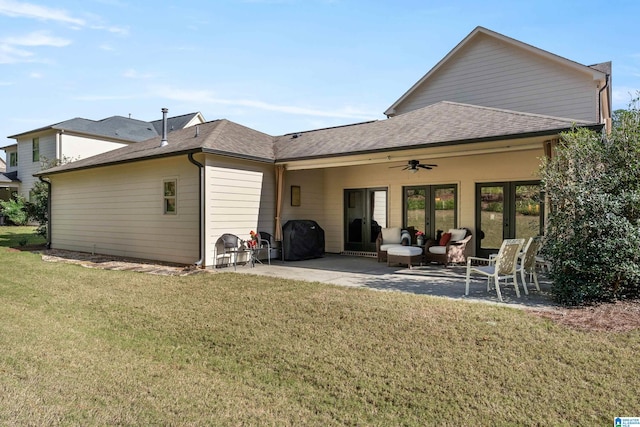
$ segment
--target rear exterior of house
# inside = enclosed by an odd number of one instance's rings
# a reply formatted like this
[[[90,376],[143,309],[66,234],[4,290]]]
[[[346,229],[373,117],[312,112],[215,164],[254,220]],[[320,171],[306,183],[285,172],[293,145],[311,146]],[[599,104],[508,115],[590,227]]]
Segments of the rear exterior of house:
[[[248,240],[250,230],[276,233],[288,220],[303,219],[316,221],[324,231],[326,252],[365,255],[375,253],[375,240],[381,227],[414,227],[431,237],[450,228],[467,227],[474,233],[469,251],[481,256],[497,250],[503,238],[534,236],[543,233],[545,208],[538,175],[540,160],[551,153],[560,133],[575,125],[599,129],[609,120],[609,64],[587,67],[479,27],[387,110],[390,119],[272,137],[224,120],[200,124],[196,131],[178,130],[170,135],[168,147],[161,146],[158,138],[117,150],[37,174],[52,183],[50,245],[59,248],[207,266],[215,264],[215,243],[222,234],[231,233]],[[432,170],[407,168],[412,161],[436,165]],[[299,192],[295,204],[292,198],[293,187]]]

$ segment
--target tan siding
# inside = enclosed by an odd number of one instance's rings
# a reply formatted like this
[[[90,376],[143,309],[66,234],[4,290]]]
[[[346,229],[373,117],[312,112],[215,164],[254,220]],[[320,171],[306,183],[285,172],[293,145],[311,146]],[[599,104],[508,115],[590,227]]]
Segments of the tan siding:
[[[126,146],[126,144],[99,140],[92,138],[86,138],[78,136],[66,134],[61,135],[62,140],[60,158],[62,159],[66,158],[72,160],[78,160]]]
[[[444,100],[485,106],[596,122],[598,121],[597,84],[591,77],[567,68],[549,60],[526,52],[513,46],[483,35],[460,51],[430,77],[428,81],[405,100],[396,109],[396,113],[400,114]]]
[[[52,246],[56,248],[190,264],[198,259],[198,169],[184,157],[147,161],[129,165],[112,166],[52,176]],[[163,215],[163,181],[166,177],[178,179],[177,198],[177,215]]]
[[[430,171],[423,171],[413,174],[397,169],[390,169],[385,165],[351,166],[326,170],[324,179],[325,199],[324,217],[322,226],[325,230],[326,246],[327,252],[342,252],[343,247],[343,191],[349,188],[387,188],[389,201],[388,214],[388,223],[390,227],[403,225],[403,186],[420,185],[458,184],[458,224],[473,230],[475,226],[475,184],[481,182],[533,180],[538,179],[539,158],[543,156],[542,149],[505,153],[443,158],[437,160],[438,167]],[[302,175],[317,176],[318,171],[297,171]]]
[[[274,230],[275,206],[275,183],[274,166],[270,164],[224,159],[218,156],[208,155],[206,159],[206,173],[205,188],[206,200],[205,263],[208,267],[213,264],[215,243],[220,236],[225,233],[235,234],[242,239],[248,239],[250,231],[263,231],[273,234]]]

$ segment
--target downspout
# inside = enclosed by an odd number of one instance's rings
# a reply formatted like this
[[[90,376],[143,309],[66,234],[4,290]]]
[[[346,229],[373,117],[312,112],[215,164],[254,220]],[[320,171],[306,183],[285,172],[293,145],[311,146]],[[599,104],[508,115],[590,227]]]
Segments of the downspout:
[[[603,118],[605,125],[607,134],[611,131],[611,124],[607,122],[607,119],[611,119],[611,99],[607,93],[607,108],[608,106],[607,116],[605,117],[602,110],[602,93],[604,90],[608,90],[610,74],[606,74],[605,80],[605,84],[603,86],[599,91],[598,103],[599,109],[599,114],[601,118]]]
[[[47,185],[48,198],[47,199],[47,239],[46,248],[51,249],[52,240],[51,236],[52,236],[51,230],[52,226],[51,209],[52,203],[52,199],[51,182],[46,180],[41,176],[38,176],[39,180]]]
[[[199,259],[193,264],[199,267],[204,268],[204,263],[203,236],[204,226],[203,222],[204,218],[203,183],[204,175],[204,165],[195,160],[193,156],[194,153],[188,153],[188,160],[193,164],[199,168],[198,195],[199,193],[199,217],[198,215],[199,231],[198,235],[199,239]]]

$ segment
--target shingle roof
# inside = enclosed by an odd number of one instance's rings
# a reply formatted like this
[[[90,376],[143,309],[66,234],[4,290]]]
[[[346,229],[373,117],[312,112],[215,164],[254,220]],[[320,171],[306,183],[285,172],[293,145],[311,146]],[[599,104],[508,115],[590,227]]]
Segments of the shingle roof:
[[[162,148],[160,136],[138,143],[46,170],[35,175],[45,175],[65,171],[89,168],[113,164],[199,152],[205,152],[266,162],[274,162],[273,137],[227,120],[222,119],[171,132],[168,136],[168,144]]]
[[[17,171],[13,171],[11,172],[4,172],[0,173],[0,183],[5,183],[20,182],[20,181],[17,177]]]
[[[515,137],[519,138],[529,134],[555,133],[569,129],[574,125],[596,125],[591,123],[547,116],[445,101],[384,120],[286,135],[276,138],[275,147],[276,158],[281,161],[299,159],[352,154],[408,148],[417,148],[432,145],[446,144]]]
[[[167,127],[169,132],[180,129],[182,129],[195,117],[200,113],[191,113],[179,116],[171,117],[167,119]],[[162,119],[150,122],[154,127],[158,135],[161,135],[162,131]]]
[[[287,161],[374,152],[505,139],[512,139],[541,135],[554,135],[562,131],[571,129],[574,125],[599,127],[598,124],[548,116],[444,101],[388,119],[273,137],[224,119],[174,131],[168,135],[169,144],[164,147],[160,146],[161,136],[44,171],[36,175],[45,175],[66,171],[189,153],[202,152],[266,162]]]
[[[150,122],[119,116],[113,116],[97,121],[81,118],[75,118],[51,125],[10,136],[9,138],[16,139],[21,136],[37,132],[49,130],[61,130],[108,138],[121,140],[131,142],[138,142],[147,140],[156,136],[160,135],[161,131],[156,129],[155,122]],[[173,117],[168,119],[174,129],[180,129],[190,121],[197,113],[189,113],[191,114]]]

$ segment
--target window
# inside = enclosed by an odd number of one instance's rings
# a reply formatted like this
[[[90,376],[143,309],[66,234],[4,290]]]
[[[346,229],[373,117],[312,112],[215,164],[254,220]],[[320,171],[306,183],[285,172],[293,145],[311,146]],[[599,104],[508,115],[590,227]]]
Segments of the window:
[[[165,180],[163,183],[163,204],[164,214],[177,214],[177,182],[176,178],[171,180]]]
[[[40,160],[39,142],[39,138],[33,138],[32,141],[32,161],[35,162],[39,162]]]
[[[16,152],[13,152],[9,153],[9,166],[12,167],[17,167],[18,163],[18,153]]]
[[[457,226],[457,186],[453,184],[449,185],[415,186],[404,188],[404,221],[405,227],[413,227],[417,230],[424,232],[426,238],[436,238],[437,234],[439,230],[446,231]]]

